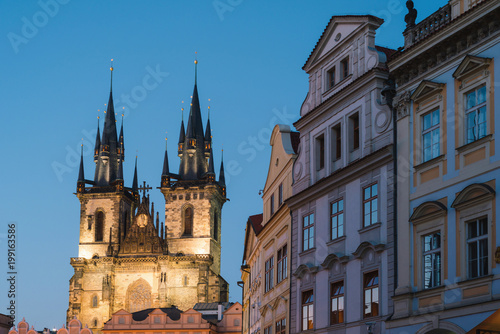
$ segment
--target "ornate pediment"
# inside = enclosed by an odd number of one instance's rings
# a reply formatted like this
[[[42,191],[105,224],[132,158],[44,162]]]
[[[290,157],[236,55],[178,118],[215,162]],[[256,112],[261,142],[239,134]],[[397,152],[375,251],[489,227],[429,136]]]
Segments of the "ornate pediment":
[[[495,194],[495,190],[487,184],[481,183],[476,183],[468,186],[461,191],[456,197],[454,201],[451,206],[453,208],[460,208],[465,206],[474,205],[479,202],[481,202],[492,198]]]
[[[427,80],[423,80],[419,85],[411,96],[411,100],[418,101],[422,99],[431,95],[440,93],[445,85],[444,83],[440,83]]]
[[[299,265],[299,266],[293,274],[293,276],[297,277],[301,279],[303,278],[303,277],[306,273],[310,273],[314,274],[318,272],[319,268],[319,267],[314,265],[310,263],[305,263],[307,264],[303,264]]]
[[[424,220],[428,220],[433,219],[439,216],[446,214],[447,210],[446,206],[440,202],[436,201],[429,201],[421,204],[414,210],[409,220],[410,222],[414,223],[418,223]]]
[[[376,244],[371,242],[365,241],[360,244],[356,250],[351,254],[357,259],[358,259],[362,258],[365,252],[369,250],[373,250],[374,252],[379,253],[385,250],[385,244]]]
[[[342,264],[347,263],[349,259],[349,256],[338,253],[333,253],[327,255],[321,265],[323,268],[330,269],[335,262],[338,262]]]
[[[453,74],[453,77],[460,80],[462,78],[474,72],[475,71],[487,68],[491,62],[491,58],[486,58],[469,55],[467,55],[459,66]]]

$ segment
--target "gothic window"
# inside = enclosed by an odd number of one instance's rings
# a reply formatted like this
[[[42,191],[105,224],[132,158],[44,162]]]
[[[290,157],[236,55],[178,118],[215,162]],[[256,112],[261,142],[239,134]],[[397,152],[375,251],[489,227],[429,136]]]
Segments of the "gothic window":
[[[95,234],[95,241],[98,242],[103,241],[104,221],[104,214],[102,211],[98,211],[97,213],[96,211]]]
[[[218,240],[219,228],[218,214],[217,211],[214,211],[214,215],[213,219],[214,223],[214,230],[213,228],[214,234],[214,239],[217,240]]]
[[[97,295],[94,295],[92,298],[92,308],[94,308],[98,307],[98,299]]]
[[[193,208],[191,207],[187,207],[184,211],[184,235],[192,235],[193,221]]]
[[[95,329],[98,325],[98,322],[96,318],[94,318],[92,322],[93,323],[93,327],[95,327]]]
[[[131,313],[146,309],[151,308],[152,303],[151,288],[149,284],[143,279],[139,279],[128,287],[127,292],[127,296],[126,305],[127,311]]]

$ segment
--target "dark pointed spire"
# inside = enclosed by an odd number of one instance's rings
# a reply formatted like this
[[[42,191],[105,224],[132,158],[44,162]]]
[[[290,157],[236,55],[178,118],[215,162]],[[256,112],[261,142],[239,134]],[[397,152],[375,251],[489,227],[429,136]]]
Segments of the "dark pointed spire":
[[[98,163],[97,162],[98,158],[101,144],[100,135],[100,128],[99,126],[100,118],[98,115],[97,130],[96,139],[95,143],[94,154],[94,162]]]
[[[123,159],[120,159],[119,162],[118,171],[117,180],[123,181]],[[123,145],[121,145],[121,149],[123,150]]]
[[[83,154],[83,143],[82,141],[81,148],[81,158],[79,170],[78,182],[84,182],[85,179],[84,174]]]
[[[212,135],[211,134],[210,116],[210,105],[208,108],[208,118],[205,133],[205,142],[211,142]]]
[[[166,144],[164,158],[163,168],[162,172],[162,176],[170,175],[169,174],[169,167],[168,158],[167,147],[168,145]],[[166,143],[167,143],[167,137],[166,139]]]
[[[117,179],[119,164],[117,133],[114,107],[112,91],[112,77],[113,67],[111,67],[111,85],[109,99],[108,101],[102,137],[96,169],[95,178],[94,182],[98,186],[107,186]]]
[[[123,128],[123,124],[124,114],[122,114],[122,120],[120,132],[119,137],[120,152],[119,157],[122,160],[124,160],[124,141]]]
[[[214,161],[213,150],[211,149],[210,148],[209,164],[208,169],[208,173],[210,174],[214,174],[215,176]]]
[[[138,185],[137,168],[137,157],[136,155],[135,166],[133,179],[132,188],[133,192],[138,192]]]
[[[222,149],[221,162],[219,178],[219,183],[220,185],[225,187],[225,176],[224,172],[223,157],[223,151]]]

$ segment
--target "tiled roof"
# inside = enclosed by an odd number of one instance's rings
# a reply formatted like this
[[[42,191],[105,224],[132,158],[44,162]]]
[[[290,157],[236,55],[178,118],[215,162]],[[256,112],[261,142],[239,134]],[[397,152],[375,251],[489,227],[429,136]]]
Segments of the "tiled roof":
[[[197,311],[208,310],[218,310],[218,305],[221,304],[225,307],[222,309],[226,310],[234,304],[235,303],[228,302],[224,302],[220,303],[216,302],[211,302],[213,303],[196,303],[193,309]]]
[[[263,228],[262,224],[263,218],[263,214],[261,213],[262,214],[252,215],[254,216],[249,216],[249,222],[250,222],[255,233],[257,235],[261,232]]]

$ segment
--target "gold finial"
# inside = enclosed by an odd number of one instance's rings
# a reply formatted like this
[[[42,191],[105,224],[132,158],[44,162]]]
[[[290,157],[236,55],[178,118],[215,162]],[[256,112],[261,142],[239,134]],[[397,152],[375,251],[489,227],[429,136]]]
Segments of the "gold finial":
[[[197,58],[197,53],[195,50],[195,57],[194,64],[197,64],[198,63]]]
[[[195,68],[195,86],[197,83],[197,63],[198,65],[197,56],[197,52],[195,52],[195,62],[194,60]]]
[[[113,71],[113,59],[111,59],[111,64],[110,71]]]
[[[82,137],[81,141],[82,140],[81,146],[83,149],[83,143],[84,139]]]
[[[98,121],[100,118],[99,114],[100,110],[101,109],[96,110],[98,111],[97,116]]]

